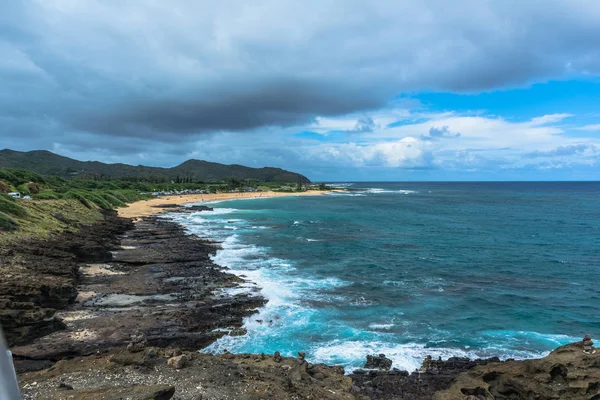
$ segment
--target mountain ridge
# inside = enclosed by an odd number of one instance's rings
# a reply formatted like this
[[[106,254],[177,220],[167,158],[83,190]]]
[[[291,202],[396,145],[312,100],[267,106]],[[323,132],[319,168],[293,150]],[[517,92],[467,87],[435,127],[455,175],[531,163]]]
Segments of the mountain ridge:
[[[54,175],[65,178],[82,177],[125,178],[141,178],[148,177],[169,179],[184,178],[190,178],[195,181],[217,181],[225,179],[250,180],[269,182],[283,182],[310,183],[309,179],[303,175],[290,171],[274,167],[253,168],[237,164],[221,164],[203,160],[191,159],[173,167],[168,168],[118,163],[110,164],[97,161],[80,161],[45,150],[36,150],[24,152],[3,148],[0,152],[0,168],[17,168],[29,170],[44,176]]]

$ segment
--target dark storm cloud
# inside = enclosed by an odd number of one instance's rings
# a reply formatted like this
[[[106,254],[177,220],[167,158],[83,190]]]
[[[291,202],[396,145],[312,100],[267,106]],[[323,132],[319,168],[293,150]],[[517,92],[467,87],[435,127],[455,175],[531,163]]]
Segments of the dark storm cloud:
[[[400,92],[426,90],[473,92],[543,81],[575,74],[597,75],[600,71],[600,51],[596,42],[600,34],[600,4],[595,0],[545,0],[484,2],[477,0],[378,1],[373,3],[355,0],[309,1],[264,0],[250,3],[234,0],[221,2],[173,1],[46,1],[4,2],[0,18],[0,134],[5,144],[11,135],[17,145],[23,136],[37,136],[39,144],[64,143],[84,132],[107,137],[121,136],[164,142],[220,131],[244,132],[270,126],[292,126],[310,122],[317,116],[332,116],[375,109],[384,105]],[[354,130],[363,133],[373,129],[372,120],[360,120]],[[89,146],[116,147],[110,140],[100,140]]]
[[[258,88],[243,90],[237,88],[229,89],[226,98],[216,90],[214,96],[206,96],[183,95],[178,99],[167,99],[149,100],[142,103],[133,101],[108,110],[104,114],[95,116],[85,113],[73,119],[73,128],[115,135],[168,138],[167,133],[189,134],[222,130],[235,131],[246,130],[270,125],[283,126],[291,126],[312,122],[318,109],[320,115],[337,115],[351,112],[359,108],[371,108],[379,105],[378,100],[353,93],[349,90],[336,88],[327,89],[328,83],[324,83],[315,88],[312,82],[289,82],[274,83]]]

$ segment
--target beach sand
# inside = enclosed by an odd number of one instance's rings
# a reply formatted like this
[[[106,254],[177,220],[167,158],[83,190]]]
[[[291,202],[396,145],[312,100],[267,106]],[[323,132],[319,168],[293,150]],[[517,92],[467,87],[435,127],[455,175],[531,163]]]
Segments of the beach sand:
[[[177,195],[163,196],[155,199],[139,201],[118,209],[119,216],[129,218],[133,218],[151,215],[170,210],[167,208],[156,207],[167,204],[175,204],[180,205],[190,203],[216,201],[241,199],[256,198],[264,198],[288,196],[322,195],[331,191],[310,190],[306,192],[272,192],[274,191],[258,192],[228,193],[205,194]]]

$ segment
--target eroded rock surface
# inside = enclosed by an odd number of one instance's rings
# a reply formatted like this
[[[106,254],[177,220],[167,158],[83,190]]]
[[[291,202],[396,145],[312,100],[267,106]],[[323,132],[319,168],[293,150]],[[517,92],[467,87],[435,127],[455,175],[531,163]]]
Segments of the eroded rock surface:
[[[7,273],[0,283],[0,317],[11,342],[24,399],[101,399],[124,398],[134,399],[255,400],[261,399],[386,400],[573,399],[600,400],[600,353],[594,350],[591,339],[557,349],[545,359],[501,362],[496,358],[481,360],[451,358],[445,361],[426,358],[421,368],[411,373],[395,369],[384,355],[368,357],[368,370],[357,370],[346,376],[343,367],[310,364],[311,355],[300,351],[297,358],[282,357],[280,353],[259,355],[223,353],[219,355],[201,354],[196,352],[223,335],[245,335],[242,320],[265,303],[257,288],[238,295],[227,294],[223,289],[252,286],[214,264],[210,257],[216,250],[215,244],[187,235],[179,225],[157,217],[142,218],[135,224],[108,212],[104,221],[74,234],[64,234],[47,241],[1,250],[0,268]]]
[[[80,264],[87,261],[109,261],[113,258],[110,251],[118,247],[119,240],[118,236],[134,226],[129,219],[118,218],[115,212],[105,212],[105,219],[91,226],[82,226],[77,233],[66,232],[45,240],[32,240],[0,248],[0,316],[0,323],[3,327],[9,346],[26,343],[36,338],[64,328],[64,324],[54,316],[56,311],[68,307],[76,298]]]
[[[64,358],[91,354],[108,349],[129,345],[129,351],[143,351],[146,345],[196,350],[204,347],[230,331],[240,328],[245,317],[250,315],[265,302],[258,292],[234,295],[223,295],[222,288],[237,287],[243,280],[225,271],[211,261],[210,257],[216,250],[215,245],[186,234],[179,225],[157,217],[147,217],[132,226],[115,217],[118,227],[129,228],[109,241],[93,247],[94,253],[103,257],[87,256],[85,263],[82,256],[75,255],[80,249],[62,250],[69,262],[64,265],[70,272],[68,290],[54,296],[59,300],[52,302],[39,295],[35,302],[40,305],[55,304],[57,308],[49,310],[36,309],[38,313],[46,312],[39,319],[51,317],[60,325],[56,331],[12,348],[17,366],[21,370],[21,360],[46,360],[57,361]],[[15,322],[11,332],[18,332],[20,320]],[[31,362],[23,362],[24,368],[31,368]],[[33,269],[37,265],[30,260]],[[105,244],[104,251],[99,250]]]
[[[582,351],[584,346],[582,342],[559,347],[545,358],[540,359],[494,363],[478,366],[459,376],[450,388],[437,394],[435,400],[467,399],[470,395],[472,399],[499,400],[503,399],[518,400],[534,399],[539,400],[600,399],[600,353],[586,354]]]
[[[54,368],[21,374],[21,384],[24,400],[37,399],[40,393],[48,399],[67,399],[69,395],[108,393],[116,396],[107,398],[131,398],[122,395],[120,391],[134,393],[157,388],[167,389],[174,386],[174,398],[182,400],[249,400],[266,399],[289,400],[303,399],[324,400],[353,400],[358,398],[351,392],[352,382],[341,367],[332,367],[321,364],[313,365],[295,358],[283,358],[277,363],[270,354],[264,356],[245,354],[234,355],[230,353],[217,356],[192,352],[186,352],[179,356],[187,358],[185,368],[175,369],[168,365],[166,356],[160,355],[154,358],[145,357],[143,353],[128,353],[130,357],[135,357],[138,362],[131,362],[131,358],[123,358],[118,354],[106,354],[61,361],[55,364]],[[73,389],[65,392],[64,385]],[[96,397],[72,397],[79,399]]]

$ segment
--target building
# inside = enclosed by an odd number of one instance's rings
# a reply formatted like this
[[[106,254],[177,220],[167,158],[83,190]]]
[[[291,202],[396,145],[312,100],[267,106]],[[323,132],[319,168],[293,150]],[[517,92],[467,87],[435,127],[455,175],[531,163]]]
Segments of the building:
[[[18,192],[11,192],[9,193],[8,194],[8,195],[14,198],[19,198],[19,199],[21,198],[21,194]]]

